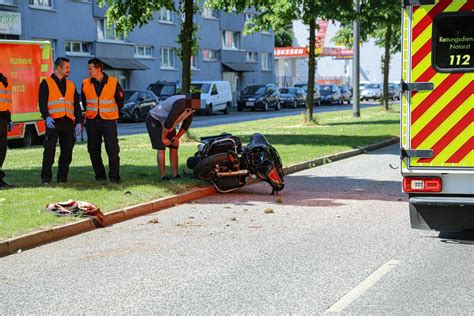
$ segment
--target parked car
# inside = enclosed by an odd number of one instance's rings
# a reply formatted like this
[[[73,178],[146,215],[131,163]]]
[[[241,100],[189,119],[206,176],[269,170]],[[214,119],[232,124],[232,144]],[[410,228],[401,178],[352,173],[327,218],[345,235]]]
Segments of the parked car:
[[[167,98],[178,94],[178,87],[176,82],[171,82],[157,81],[157,82],[150,84],[146,89],[151,91],[157,96],[160,101],[167,99]]]
[[[120,118],[123,120],[138,122],[142,119],[146,118],[148,112],[152,109],[159,103],[159,99],[153,92],[146,90],[124,90],[124,105],[120,112]]]
[[[361,100],[371,100],[369,99],[375,100],[379,100],[382,96],[382,85],[380,84],[375,83],[371,84],[367,84],[361,92],[360,95]]]
[[[390,83],[389,86],[389,98],[390,96],[392,100],[400,100],[401,88],[399,84],[394,83]]]
[[[278,89],[275,84],[270,84],[264,85],[262,84],[248,85],[241,93],[238,103],[238,111],[242,111],[246,108],[254,109],[259,108],[264,111],[266,111],[271,107],[278,111],[281,107],[280,100],[280,94]]]
[[[332,104],[336,103],[337,104],[342,104],[342,100],[341,93],[337,85],[333,84],[329,84],[325,85],[321,85],[320,87],[321,97],[321,103],[325,103]]]
[[[216,110],[223,111],[224,114],[229,114],[232,102],[232,93],[230,83],[227,81],[192,81],[191,86],[195,89],[200,90],[201,94],[201,108],[200,112],[206,113],[206,115],[210,115]]]
[[[347,86],[339,86],[340,92],[341,92],[342,104],[345,100],[349,105],[351,102],[352,96],[352,92],[350,90]]]
[[[283,107],[291,107],[296,108],[300,106],[305,107],[306,107],[306,94],[303,89],[299,88],[291,87],[287,88],[280,88],[280,102]]]
[[[320,106],[321,103],[321,99],[320,88],[319,84],[315,83],[314,86],[313,102],[315,106]],[[308,92],[308,87],[307,83],[298,83],[294,85],[294,87],[301,88],[302,88],[307,95]]]

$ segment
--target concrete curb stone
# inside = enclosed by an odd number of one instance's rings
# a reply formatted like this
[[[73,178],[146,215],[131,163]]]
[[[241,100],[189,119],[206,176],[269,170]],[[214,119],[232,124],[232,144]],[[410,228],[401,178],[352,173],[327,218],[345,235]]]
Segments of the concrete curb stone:
[[[70,237],[96,229],[92,220],[88,219],[85,219],[57,227],[33,232],[23,235],[0,241],[0,257],[6,256],[20,251],[33,248],[41,245]],[[202,188],[196,189],[180,194],[162,198],[134,205],[106,213],[104,219],[106,226],[111,225],[137,217],[160,211],[167,208],[218,193],[213,186],[209,186]],[[399,142],[400,138],[396,137],[378,143],[352,150],[323,157],[313,160],[288,166],[284,168],[285,174],[290,174],[318,166],[335,161],[355,156],[363,153],[394,144]],[[249,179],[248,184],[252,184],[260,181],[254,179]]]

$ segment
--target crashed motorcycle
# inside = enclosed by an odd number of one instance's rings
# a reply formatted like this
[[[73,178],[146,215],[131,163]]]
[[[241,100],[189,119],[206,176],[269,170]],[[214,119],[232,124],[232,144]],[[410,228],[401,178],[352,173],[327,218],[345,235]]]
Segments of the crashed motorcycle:
[[[201,138],[201,142],[198,146],[198,150],[193,157],[188,158],[187,163],[188,168],[193,170],[194,177],[198,179],[209,180],[219,192],[224,193],[230,192],[244,186],[249,178],[257,178],[267,182],[272,186],[272,194],[277,193],[284,188],[284,174],[281,160],[277,151],[267,140],[262,134],[256,133],[252,136],[247,146],[242,146],[240,138],[227,133],[220,134],[222,135],[205,137]]]

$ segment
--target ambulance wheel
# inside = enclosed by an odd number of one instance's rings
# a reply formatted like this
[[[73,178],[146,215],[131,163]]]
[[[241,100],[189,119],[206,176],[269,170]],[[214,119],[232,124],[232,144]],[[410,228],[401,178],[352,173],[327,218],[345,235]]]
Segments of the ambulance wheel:
[[[25,147],[27,148],[32,146],[38,143],[38,139],[39,139],[34,126],[27,126],[25,130],[25,133],[23,138],[18,141],[19,142],[18,145],[20,147]]]

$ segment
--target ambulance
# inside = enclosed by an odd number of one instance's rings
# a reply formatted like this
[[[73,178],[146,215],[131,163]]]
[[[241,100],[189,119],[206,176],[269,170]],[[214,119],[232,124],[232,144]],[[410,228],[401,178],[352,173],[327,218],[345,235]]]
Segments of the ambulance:
[[[8,133],[9,144],[15,144],[28,147],[39,143],[42,135],[44,135],[46,129],[44,121],[41,117],[38,106],[38,99],[39,85],[42,79],[49,76],[52,72],[52,52],[50,42],[32,41],[0,40],[0,72],[5,75],[12,86],[12,120],[14,123],[14,129]]]
[[[474,229],[474,0],[403,0],[402,21],[402,89],[403,93],[401,103],[401,167],[403,179],[403,191],[409,194],[409,207],[411,226],[416,229],[430,229],[440,231],[460,231]]]

